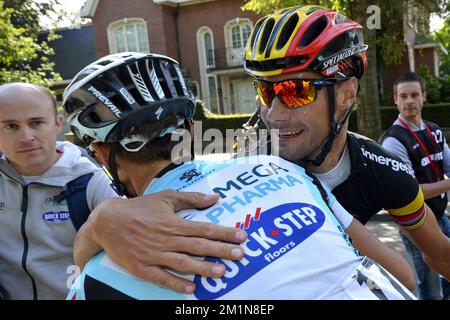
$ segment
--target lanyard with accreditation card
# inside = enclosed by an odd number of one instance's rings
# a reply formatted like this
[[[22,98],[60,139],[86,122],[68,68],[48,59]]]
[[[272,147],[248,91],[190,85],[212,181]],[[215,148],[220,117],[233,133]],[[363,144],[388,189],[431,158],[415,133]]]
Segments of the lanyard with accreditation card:
[[[398,118],[398,119],[405,128],[407,128],[417,141],[426,155],[429,161],[433,171],[435,174],[438,180],[439,180],[439,170],[434,160],[432,160],[430,155],[427,149],[415,132],[399,117]],[[436,149],[436,150],[440,150],[437,147],[435,140],[430,130],[426,124],[424,122],[424,125],[429,135],[432,142]]]

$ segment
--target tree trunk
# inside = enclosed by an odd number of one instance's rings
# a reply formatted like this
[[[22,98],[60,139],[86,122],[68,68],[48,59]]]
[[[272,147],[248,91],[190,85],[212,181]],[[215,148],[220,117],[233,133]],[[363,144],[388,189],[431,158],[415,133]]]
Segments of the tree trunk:
[[[366,20],[368,15],[366,11],[369,4],[367,0],[358,0],[353,2],[351,8],[351,16],[363,26],[364,38],[365,43],[369,46],[367,53],[368,69],[362,79],[359,80],[361,88],[359,96],[359,106],[357,110],[357,127],[359,133],[375,140],[381,135],[381,119],[379,107],[378,83],[377,78],[376,40],[376,29],[371,30],[367,29]]]

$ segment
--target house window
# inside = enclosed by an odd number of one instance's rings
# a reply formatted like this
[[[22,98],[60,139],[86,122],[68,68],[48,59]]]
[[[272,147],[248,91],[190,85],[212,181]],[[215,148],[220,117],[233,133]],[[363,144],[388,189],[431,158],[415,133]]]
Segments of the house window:
[[[115,53],[127,51],[131,51],[147,53],[149,52],[149,46],[147,28],[146,22],[142,19],[126,19],[128,18],[111,23],[108,27],[108,40],[111,53]]]
[[[238,18],[238,17],[234,19],[227,22],[224,27],[225,35],[226,54],[226,58],[227,66],[231,67],[242,66],[243,64],[243,58],[246,45],[251,33],[252,25],[252,21],[247,18]]]
[[[192,92],[195,98],[196,96],[196,98],[200,97],[199,92],[200,94],[199,85],[197,81],[191,81],[190,84]]]
[[[217,81],[216,76],[210,75],[208,78],[209,99],[209,105],[211,112],[215,113],[219,113],[218,90],[217,85]]]
[[[215,64],[214,59],[214,50],[211,33],[207,32],[205,32],[203,36],[204,45],[206,62],[206,66],[209,67],[214,67]]]
[[[251,26],[247,23],[243,24],[241,24],[233,26],[231,30],[232,45],[234,49],[241,48],[245,47],[251,32]]]
[[[197,32],[197,48],[199,65],[201,93],[200,97],[204,100],[209,110],[215,113],[219,113],[219,101],[218,86],[216,76],[210,73],[210,69],[215,67],[214,35],[209,27],[203,25]]]

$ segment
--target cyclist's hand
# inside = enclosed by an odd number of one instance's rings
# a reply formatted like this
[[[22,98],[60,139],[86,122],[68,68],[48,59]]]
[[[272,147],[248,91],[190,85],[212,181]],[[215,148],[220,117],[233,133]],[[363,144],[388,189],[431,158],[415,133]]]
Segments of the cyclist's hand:
[[[221,277],[225,272],[225,265],[203,261],[191,257],[188,255],[207,256],[237,260],[241,259],[244,254],[243,248],[235,244],[246,240],[247,234],[242,230],[201,222],[195,222],[184,220],[173,213],[182,209],[209,207],[218,201],[218,195],[206,195],[194,192],[179,192],[168,190],[159,193],[131,199],[123,199],[119,198],[106,200],[96,207],[85,224],[80,230],[75,241],[74,254],[75,262],[81,267],[102,247],[112,259],[131,273],[138,277],[179,292],[192,293],[195,289],[194,283],[167,272],[164,268],[169,267],[179,271],[210,277]]]

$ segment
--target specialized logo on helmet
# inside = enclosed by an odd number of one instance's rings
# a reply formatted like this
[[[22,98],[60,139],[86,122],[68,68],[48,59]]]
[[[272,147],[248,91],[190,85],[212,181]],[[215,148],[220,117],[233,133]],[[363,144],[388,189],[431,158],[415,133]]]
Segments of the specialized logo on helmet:
[[[93,86],[91,86],[86,90],[90,92],[97,98],[107,107],[118,117],[122,116],[121,115],[121,112],[112,102]]]
[[[275,261],[291,251],[308,238],[322,226],[325,220],[325,215],[322,210],[315,206],[305,203],[289,203],[277,206],[261,213],[257,211],[258,217],[253,219],[247,223],[244,223],[244,227],[249,235],[247,242],[242,245],[245,250],[245,254],[244,258],[238,261],[223,260],[216,258],[208,257],[204,260],[216,263],[224,263],[227,267],[227,271],[222,278],[208,278],[195,276],[194,281],[196,283],[197,289],[194,294],[197,299],[217,299],[234,289],[268,266]]]
[[[350,48],[339,54],[338,54],[331,58],[327,60],[323,63],[323,69],[327,68],[338,63],[340,61],[354,55],[357,51],[357,48]]]
[[[186,180],[186,182],[190,182],[193,178],[201,175],[202,174],[195,169],[193,169],[183,173],[179,179],[181,181]]]

